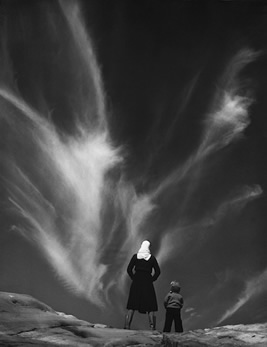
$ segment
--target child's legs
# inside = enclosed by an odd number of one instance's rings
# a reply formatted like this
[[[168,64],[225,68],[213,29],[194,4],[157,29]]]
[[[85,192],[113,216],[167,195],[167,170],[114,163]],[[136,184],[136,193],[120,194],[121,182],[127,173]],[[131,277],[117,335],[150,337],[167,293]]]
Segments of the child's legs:
[[[167,308],[166,310],[165,321],[163,332],[170,332],[171,330],[172,323],[173,319],[173,315],[172,310]]]
[[[174,313],[174,320],[175,328],[175,332],[183,332],[182,319],[181,321],[180,309],[176,309]]]

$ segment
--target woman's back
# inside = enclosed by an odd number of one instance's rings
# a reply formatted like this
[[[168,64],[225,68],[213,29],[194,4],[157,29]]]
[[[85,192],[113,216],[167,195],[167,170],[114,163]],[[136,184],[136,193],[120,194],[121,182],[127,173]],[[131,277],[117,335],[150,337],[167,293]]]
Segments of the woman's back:
[[[133,270],[135,273],[140,271],[147,272],[152,275],[153,270],[154,268],[153,281],[157,279],[160,274],[160,269],[156,259],[153,255],[147,260],[143,259],[139,259],[137,258],[137,254],[134,254],[128,266],[127,271],[130,277],[132,278],[134,274]]]

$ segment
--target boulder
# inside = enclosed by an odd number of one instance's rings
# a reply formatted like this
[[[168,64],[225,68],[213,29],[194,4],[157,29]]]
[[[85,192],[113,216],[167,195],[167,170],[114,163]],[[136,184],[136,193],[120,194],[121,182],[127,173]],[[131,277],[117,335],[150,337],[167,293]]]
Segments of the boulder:
[[[163,336],[158,332],[148,331],[139,331],[111,328],[102,324],[94,324],[78,319],[74,316],[55,311],[50,307],[28,295],[12,293],[0,292],[0,346],[18,346],[22,347],[34,346],[38,347],[49,346],[77,347],[104,346],[108,347],[119,346],[151,346],[160,345]]]

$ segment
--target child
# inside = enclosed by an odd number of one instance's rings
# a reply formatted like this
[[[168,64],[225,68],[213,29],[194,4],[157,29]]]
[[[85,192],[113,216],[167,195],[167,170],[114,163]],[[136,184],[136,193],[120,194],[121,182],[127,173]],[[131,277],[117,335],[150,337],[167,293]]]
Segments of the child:
[[[180,286],[178,282],[176,281],[172,281],[170,291],[166,296],[164,300],[164,306],[166,310],[165,323],[164,327],[163,332],[170,332],[171,330],[172,323],[174,320],[175,328],[175,332],[183,332],[183,328],[182,323],[180,312],[182,307],[183,307],[184,301],[182,296],[180,293]]]

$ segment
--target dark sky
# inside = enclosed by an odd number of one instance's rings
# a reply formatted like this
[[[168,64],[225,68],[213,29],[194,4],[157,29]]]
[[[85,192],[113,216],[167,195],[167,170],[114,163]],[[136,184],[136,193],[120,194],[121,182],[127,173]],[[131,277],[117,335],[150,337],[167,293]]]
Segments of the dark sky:
[[[227,324],[266,322],[267,280],[266,232],[267,146],[267,53],[267,4],[263,1],[86,0],[79,3],[70,0],[1,0],[0,5],[0,127],[1,185],[0,290],[30,294],[54,308],[85,320],[122,327],[130,282],[126,274],[127,263],[145,238],[151,241],[151,249],[159,261],[162,273],[155,285],[159,305],[158,329],[162,329],[164,318],[163,299],[169,289],[170,280],[180,280],[185,303],[182,315],[185,330]],[[133,328],[148,328],[147,318],[140,314],[134,318]]]

